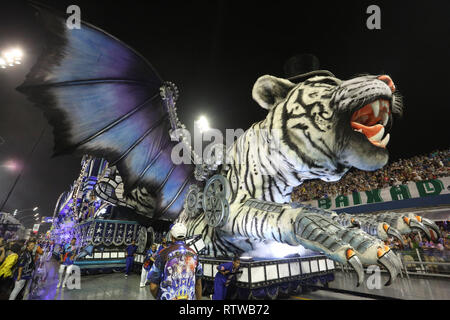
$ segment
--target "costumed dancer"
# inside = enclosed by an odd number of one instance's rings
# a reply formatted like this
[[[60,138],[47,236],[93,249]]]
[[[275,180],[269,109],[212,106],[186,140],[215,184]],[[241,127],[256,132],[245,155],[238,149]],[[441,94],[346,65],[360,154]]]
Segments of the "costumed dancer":
[[[88,215],[88,219],[93,218],[94,218],[96,207],[95,208],[96,201],[96,197],[94,193],[92,192],[91,191],[89,200]]]
[[[164,237],[162,238],[162,242],[159,246],[157,252],[158,254],[164,249],[168,247],[167,241],[166,237]]]
[[[55,246],[55,241],[53,240],[51,240],[48,245],[47,250],[46,261],[51,261],[49,260],[53,257]]]
[[[157,248],[156,244],[153,244],[149,250],[148,249],[147,254],[144,260],[141,273],[140,288],[145,287],[147,279],[148,274],[155,261],[157,253]]]
[[[240,261],[240,257],[235,256],[231,262],[227,262],[222,264],[217,267],[218,272],[216,273],[214,283],[214,293],[212,296],[212,300],[225,300],[228,288],[231,282],[236,275],[243,272],[241,270],[239,273]]]
[[[68,277],[72,272],[74,262],[76,254],[76,238],[72,238],[71,242],[63,247],[63,251],[60,255],[60,262],[61,264],[59,268],[59,281],[57,287],[58,288],[62,287],[65,288],[66,286],[66,282]],[[66,275],[65,273],[64,281],[62,281],[62,278],[65,270],[66,270]]]
[[[126,249],[126,262],[125,277],[128,277],[129,273],[132,271],[134,262],[134,258],[137,250],[137,246],[135,244],[135,240],[133,240],[131,245],[129,245]]]
[[[170,231],[172,243],[166,248],[159,252],[148,276],[150,284],[150,291],[156,300],[201,300],[202,294],[202,290],[201,279],[203,272],[201,265],[198,261],[198,256],[195,251],[185,245],[184,239],[186,238],[187,230],[186,226],[181,223],[176,223]]]

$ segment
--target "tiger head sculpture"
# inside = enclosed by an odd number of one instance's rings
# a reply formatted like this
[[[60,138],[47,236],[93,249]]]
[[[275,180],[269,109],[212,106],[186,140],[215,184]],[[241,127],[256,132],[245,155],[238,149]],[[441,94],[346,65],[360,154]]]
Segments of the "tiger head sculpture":
[[[380,76],[366,75],[343,81],[332,76],[314,76],[299,83],[294,83],[288,80],[266,75],[259,78],[253,87],[252,96],[259,105],[269,111],[265,121],[268,129],[279,130],[280,150],[290,162],[299,164],[295,170],[306,172],[310,175],[305,178],[319,178],[325,181],[337,181],[352,167],[368,171],[378,170],[388,162],[388,152],[386,148],[390,137],[386,128],[391,126],[393,113],[402,114],[402,100],[389,76],[385,75]]]

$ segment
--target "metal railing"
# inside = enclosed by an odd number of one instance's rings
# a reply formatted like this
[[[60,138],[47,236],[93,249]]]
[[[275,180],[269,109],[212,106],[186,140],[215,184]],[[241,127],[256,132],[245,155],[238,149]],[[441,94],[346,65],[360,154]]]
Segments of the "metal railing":
[[[450,252],[446,251],[426,250],[413,249],[413,250],[399,252],[403,265],[405,273],[409,280],[409,275],[414,275],[438,277],[450,278]]]

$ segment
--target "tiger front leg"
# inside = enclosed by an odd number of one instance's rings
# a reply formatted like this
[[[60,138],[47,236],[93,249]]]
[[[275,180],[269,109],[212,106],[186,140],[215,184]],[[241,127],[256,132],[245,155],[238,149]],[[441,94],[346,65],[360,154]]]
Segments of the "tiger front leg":
[[[230,207],[230,215],[225,225],[220,228],[224,233],[242,236],[251,239],[276,241],[294,246],[301,245],[306,248],[323,253],[331,259],[340,263],[351,265],[358,275],[358,286],[362,283],[364,276],[363,265],[381,264],[389,271],[390,278],[386,285],[390,284],[401,271],[401,263],[398,257],[380,240],[367,234],[359,229],[347,228],[328,218],[304,208],[294,208],[289,204],[284,205],[252,199],[236,207]]]

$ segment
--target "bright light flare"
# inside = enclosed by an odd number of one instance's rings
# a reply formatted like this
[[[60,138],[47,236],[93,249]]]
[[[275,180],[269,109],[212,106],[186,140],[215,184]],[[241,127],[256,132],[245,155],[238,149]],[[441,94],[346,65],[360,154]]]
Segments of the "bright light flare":
[[[11,51],[11,52],[14,58],[16,59],[20,59],[23,55],[22,51],[19,49],[14,49],[12,50]]]
[[[18,171],[20,168],[20,164],[16,161],[11,160],[6,162],[2,165],[0,165],[0,167],[3,167],[11,171]]]
[[[205,116],[200,116],[198,120],[195,121],[195,125],[199,128],[200,132],[202,133],[209,130],[210,129],[208,120],[207,119]]]
[[[10,67],[21,64],[22,63],[23,51],[17,48],[13,49],[7,50],[3,52],[0,58],[0,68],[4,69],[9,66]]]
[[[38,207],[36,207],[32,209],[34,210],[32,211],[37,211],[38,209]]]

